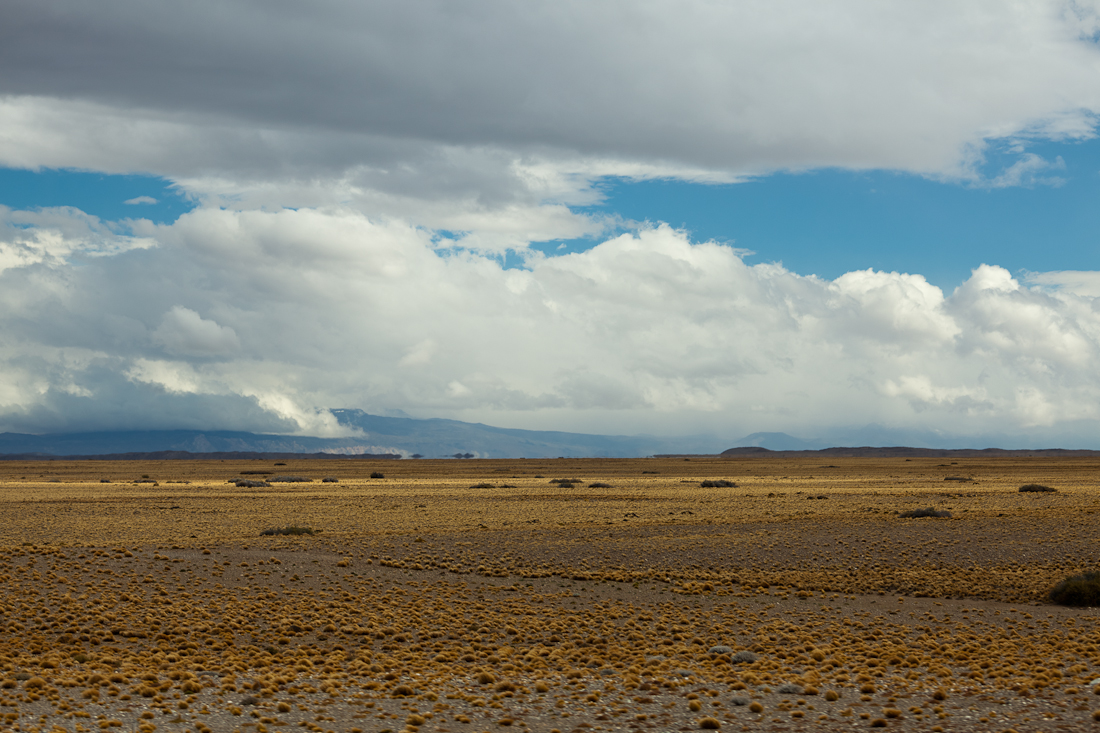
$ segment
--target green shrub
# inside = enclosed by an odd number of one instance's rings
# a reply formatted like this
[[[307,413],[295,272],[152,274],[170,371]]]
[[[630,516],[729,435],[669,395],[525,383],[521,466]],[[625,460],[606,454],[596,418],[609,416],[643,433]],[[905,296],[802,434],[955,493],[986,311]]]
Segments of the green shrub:
[[[1100,571],[1091,571],[1083,574],[1071,576],[1060,582],[1050,591],[1049,597],[1052,601],[1061,605],[1072,606],[1100,606]]]
[[[949,518],[952,516],[950,512],[942,510],[936,510],[931,507],[921,509],[917,509],[901,512],[898,516],[902,518],[923,518],[927,517],[942,518]]]
[[[270,528],[261,532],[261,536],[286,535],[312,535],[321,531],[306,527],[293,525],[289,525],[281,528]]]

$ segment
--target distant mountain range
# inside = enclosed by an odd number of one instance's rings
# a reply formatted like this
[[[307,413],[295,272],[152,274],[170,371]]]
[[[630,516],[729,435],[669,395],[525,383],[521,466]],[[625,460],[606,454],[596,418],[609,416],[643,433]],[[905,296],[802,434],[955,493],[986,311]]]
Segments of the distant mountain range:
[[[734,442],[736,447],[754,447],[765,448],[772,451],[791,451],[816,450],[830,447],[826,442],[818,440],[806,440],[793,437],[785,433],[777,432],[757,432]]]
[[[357,409],[335,409],[331,411],[342,425],[360,430],[354,437],[331,438],[252,433],[248,432],[180,430],[96,432],[37,435],[0,432],[0,458],[89,457],[128,459],[295,457],[322,457],[334,455],[412,458],[484,458],[641,457],[653,455],[792,455],[814,451],[834,455],[988,455],[996,450],[975,450],[960,441],[940,439],[933,435],[902,433],[871,426],[836,437],[836,442],[797,438],[781,432],[757,432],[734,441],[708,436],[665,438],[650,436],[621,436],[511,429],[445,419],[423,419],[373,415]],[[1022,454],[1063,454],[1067,451],[1016,450]],[[838,445],[871,447],[840,449]],[[883,448],[891,443],[901,447]]]
[[[834,447],[811,450],[772,450],[760,447],[747,446],[728,449],[719,455],[727,458],[748,457],[762,457],[785,458],[819,456],[823,458],[830,457],[876,457],[880,458],[919,457],[957,458],[1011,456],[1016,457],[1095,457],[1100,451],[1081,449],[1001,449],[997,448],[975,449],[952,449],[918,448],[900,446],[890,447]]]
[[[0,432],[0,456],[27,458],[38,456],[94,456],[136,454],[151,458],[149,454],[169,452],[197,454],[227,453],[372,455],[389,454],[403,457],[448,458],[640,457],[661,453],[715,454],[737,442],[710,437],[662,438],[650,436],[612,436],[562,432],[511,429],[444,419],[421,419],[379,416],[354,409],[333,409],[333,413],[341,424],[361,430],[363,434],[345,438],[330,438],[260,434],[246,432],[182,430],[95,432],[37,435]]]

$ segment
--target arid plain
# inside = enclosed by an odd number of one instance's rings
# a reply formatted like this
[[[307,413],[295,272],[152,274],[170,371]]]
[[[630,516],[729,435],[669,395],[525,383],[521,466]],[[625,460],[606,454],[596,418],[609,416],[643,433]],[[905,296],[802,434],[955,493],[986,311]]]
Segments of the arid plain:
[[[819,456],[612,460],[416,461],[312,460],[116,462],[0,461],[0,730],[249,731],[457,731],[738,730],[1100,730],[1100,613],[1046,602],[1050,587],[1068,575],[1097,568],[1100,557],[1100,461],[1070,458],[823,458]],[[902,518],[899,513],[930,507],[951,517]],[[314,534],[264,534],[295,525]],[[271,481],[270,486],[236,486],[239,480]],[[1031,482],[1056,491],[1019,492]]]

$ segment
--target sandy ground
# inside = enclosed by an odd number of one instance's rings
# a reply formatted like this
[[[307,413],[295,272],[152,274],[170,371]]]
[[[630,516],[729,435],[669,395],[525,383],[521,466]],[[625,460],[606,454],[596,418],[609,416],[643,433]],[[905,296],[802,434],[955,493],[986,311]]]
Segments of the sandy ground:
[[[0,730],[262,731],[293,727],[319,731],[453,731],[742,730],[1088,730],[1100,701],[1091,683],[1100,676],[1100,629],[1096,610],[1059,608],[1043,600],[1054,581],[1097,565],[1097,465],[1074,461],[837,460],[833,463],[651,459],[643,461],[517,461],[236,463],[0,463]],[[229,478],[263,479],[282,474],[314,479],[255,488],[235,487]],[[896,512],[929,505],[953,513],[946,519],[900,519]],[[263,530],[295,524],[322,531],[302,536],[262,535]],[[1051,485],[1056,492],[1022,495],[1017,487],[1032,480]],[[704,489],[701,481],[720,478],[737,486]],[[572,488],[549,481],[578,477]]]

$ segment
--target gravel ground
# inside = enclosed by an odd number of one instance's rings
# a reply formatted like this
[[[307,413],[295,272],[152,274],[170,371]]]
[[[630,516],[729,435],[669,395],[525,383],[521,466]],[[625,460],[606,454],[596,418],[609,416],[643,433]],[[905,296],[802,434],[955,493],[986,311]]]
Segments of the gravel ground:
[[[980,601],[718,587],[695,594],[672,592],[673,585],[467,575],[345,561],[348,555],[312,547],[308,537],[291,549],[224,547],[194,549],[24,549],[11,553],[0,577],[13,584],[8,588],[0,717],[11,730],[63,730],[262,731],[287,726],[326,731],[482,731],[516,727],[533,731],[698,730],[708,725],[745,730],[834,730],[878,726],[904,730],[1076,730],[1091,727],[1099,701],[1089,684],[1100,672],[1097,611]]]
[[[1100,677],[1100,632],[1097,609],[1067,609],[1043,601],[1053,581],[1100,564],[1098,466],[1086,461],[841,461],[683,461],[388,462],[386,479],[367,478],[380,467],[350,460],[264,468],[314,478],[316,482],[237,488],[227,479],[256,472],[258,462],[54,463],[0,465],[0,730],[261,732],[277,730],[474,733],[515,729],[544,732],[743,730],[1077,731],[1100,727],[1095,680]],[[953,514],[951,518],[906,520],[897,512],[927,505]],[[259,536],[290,521],[325,531],[298,536]],[[1042,481],[1059,489],[1039,496],[1016,491],[1023,481]],[[581,477],[574,488],[548,484],[553,476]],[[734,479],[718,490],[699,486],[706,477]],[[160,479],[154,484],[120,480],[143,472]],[[944,475],[967,477],[966,486],[944,485]]]

